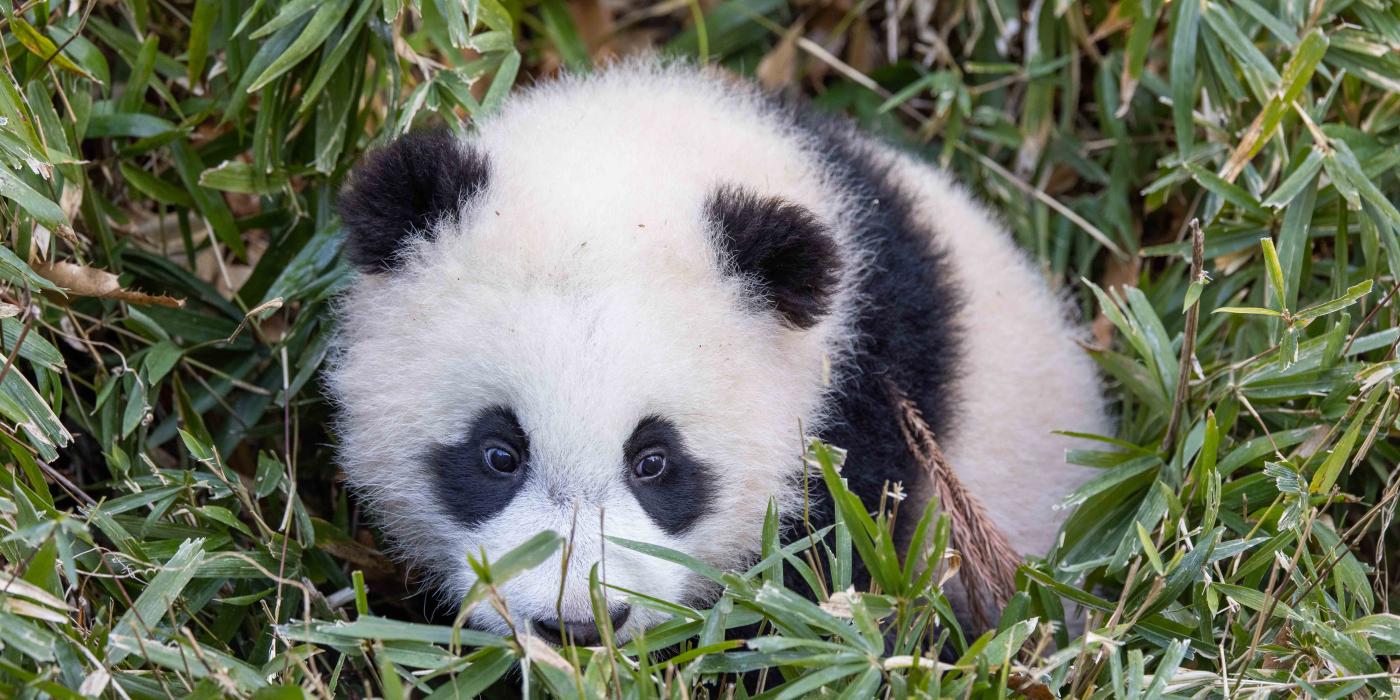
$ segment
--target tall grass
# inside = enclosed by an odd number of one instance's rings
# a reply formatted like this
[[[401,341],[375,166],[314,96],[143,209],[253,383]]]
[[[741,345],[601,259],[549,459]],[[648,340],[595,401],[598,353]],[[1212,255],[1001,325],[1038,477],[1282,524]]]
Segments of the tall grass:
[[[438,696],[800,697],[942,696],[1207,697],[1279,693],[1327,697],[1392,695],[1400,679],[1397,550],[1397,302],[1400,267],[1400,6],[1384,0],[1237,0],[782,2],[623,3],[491,0],[166,1],[46,2],[8,3],[1,19],[6,79],[0,81],[0,311],[5,359],[0,372],[0,687],[5,697]],[[1120,432],[1067,457],[1102,473],[1072,495],[1060,546],[1019,570],[1018,591],[995,629],[969,640],[951,617],[934,564],[951,564],[946,519],[929,510],[910,556],[896,554],[885,517],[852,500],[834,470],[840,454],[816,443],[807,457],[840,510],[828,542],[783,541],[770,518],[761,562],[747,572],[720,572],[642,543],[615,542],[688,565],[724,590],[709,611],[633,597],[676,618],[625,645],[563,650],[423,621],[426,603],[383,555],[335,474],[317,375],[331,339],[327,306],[349,280],[332,205],[338,182],[363,150],[426,120],[463,128],[531,78],[646,46],[721,64],[840,111],[953,171],[1001,213],[1019,242],[1096,325],[1092,354],[1110,380]],[[492,586],[553,554],[561,539],[548,532],[480,569],[481,581],[463,605],[503,605]],[[781,586],[788,570],[831,595],[813,603]],[[847,590],[855,560],[874,571],[874,591]],[[1200,261],[1192,263],[1193,221],[1200,225]]]

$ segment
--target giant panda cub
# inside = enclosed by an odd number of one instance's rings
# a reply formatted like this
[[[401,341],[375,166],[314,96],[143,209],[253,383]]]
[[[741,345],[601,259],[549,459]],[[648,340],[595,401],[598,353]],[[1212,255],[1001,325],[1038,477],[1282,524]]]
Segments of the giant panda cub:
[[[546,529],[572,536],[566,576],[558,557],[502,586],[514,629],[586,643],[599,639],[588,595],[587,574],[597,561],[607,583],[661,599],[698,604],[714,592],[685,568],[605,542],[604,535],[663,545],[723,569],[754,562],[770,499],[791,519],[803,512],[805,438],[814,436],[848,450],[842,475],[872,509],[887,483],[902,482],[916,498],[928,498],[887,393],[897,385],[931,425],[953,470],[1018,553],[1040,556],[1053,546],[1059,520],[1055,505],[1088,474],[1065,463],[1063,430],[1105,434],[1109,429],[1093,364],[1077,346],[1063,306],[998,223],[946,174],[835,119],[784,103],[717,71],[643,61],[546,84],[516,95],[465,139],[444,130],[412,132],[364,157],[339,198],[348,256],[362,273],[343,301],[340,338],[328,383],[339,408],[340,458],[350,482],[397,552],[452,601],[474,583],[467,553],[498,556]],[[610,616],[621,640],[665,620],[666,615],[610,596]],[[494,609],[478,605],[468,624],[503,634],[510,628]]]

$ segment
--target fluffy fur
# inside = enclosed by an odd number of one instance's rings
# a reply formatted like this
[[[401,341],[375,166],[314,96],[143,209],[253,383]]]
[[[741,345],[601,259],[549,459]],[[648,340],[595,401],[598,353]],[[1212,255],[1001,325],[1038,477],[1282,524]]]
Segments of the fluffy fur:
[[[462,143],[445,128],[411,134],[368,154],[354,172],[338,202],[341,219],[348,229],[357,232],[347,242],[347,254],[352,263],[370,273],[394,270],[407,241],[416,236],[434,236],[444,222],[457,219],[465,203],[486,187],[489,170],[487,162],[479,153]]]
[[[713,192],[706,204],[706,215],[715,231],[716,244],[728,257],[728,264],[734,272],[754,280],[762,295],[762,301],[795,328],[809,328],[829,312],[833,295],[839,280],[840,259],[838,247],[812,213],[803,207],[776,197],[762,198],[736,187],[724,186]]]
[[[1067,440],[1051,430],[1108,432],[1094,371],[1071,341],[1074,332],[1040,277],[991,218],[945,175],[835,122],[782,106],[751,88],[707,71],[637,62],[589,76],[561,80],[515,96],[466,143],[420,155],[488,163],[457,180],[413,185],[457,196],[426,219],[395,209],[406,191],[370,157],[374,178],[352,178],[352,198],[377,202],[373,217],[348,206],[349,247],[367,273],[343,300],[341,341],[329,378],[340,406],[341,464],[396,549],[455,595],[473,583],[466,552],[498,556],[544,528],[573,534],[568,576],[554,560],[504,586],[516,622],[588,619],[587,572],[597,561],[609,583],[662,598],[695,602],[706,589],[681,567],[605,544],[604,534],[672,547],[719,567],[739,567],[753,558],[770,498],[790,515],[800,511],[803,431],[850,449],[845,475],[871,504],[886,480],[917,481],[880,381],[895,378],[939,431],[949,461],[1021,553],[1039,554],[1050,548],[1059,517],[1051,506],[1088,475],[1063,461]],[[469,441],[482,411],[509,409],[528,438],[528,465],[485,518],[462,518],[440,484],[442,455]],[[630,479],[637,435],[647,421],[663,421],[668,432],[643,436],[675,447],[674,467],[695,496]],[[662,621],[660,613],[635,608],[621,635]],[[458,166],[413,162],[402,169],[453,176]],[[470,623],[503,632],[497,613],[481,607]],[[705,506],[681,520],[656,516],[687,503]],[[476,487],[457,485],[459,509]]]

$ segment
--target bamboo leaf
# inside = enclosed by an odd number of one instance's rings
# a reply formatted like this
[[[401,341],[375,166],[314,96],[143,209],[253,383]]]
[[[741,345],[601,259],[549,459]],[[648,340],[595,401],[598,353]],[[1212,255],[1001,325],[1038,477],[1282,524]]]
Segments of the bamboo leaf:
[[[187,53],[187,79],[192,85],[198,82],[203,75],[209,51],[209,41],[219,14],[220,6],[216,0],[196,0],[191,25]]]
[[[1271,293],[1279,309],[1286,310],[1286,288],[1281,265],[1272,238],[1262,238],[1260,242],[1270,286]]]
[[[1220,307],[1212,311],[1212,313],[1220,313],[1250,315],[1261,315],[1277,317],[1281,317],[1282,313],[1272,309],[1257,307]]]
[[[1310,149],[1307,156],[1285,179],[1263,203],[1263,206],[1279,209],[1285,207],[1304,191],[1313,188],[1317,174],[1321,171],[1324,159],[1323,152],[1315,147]]]
[[[163,565],[130,607],[118,620],[112,629],[112,640],[108,643],[107,657],[112,664],[117,664],[130,652],[130,648],[119,640],[123,638],[139,638],[155,642],[155,631],[163,626],[163,621],[204,560],[203,539],[184,540],[177,552]]]
[[[156,200],[170,205],[191,208],[195,206],[193,200],[186,191],[177,186],[143,171],[123,161],[119,165],[119,169],[122,175],[127,182],[142,193]]]
[[[343,17],[349,0],[331,0],[320,6],[302,31],[291,44],[272,61],[246,89],[248,93],[257,92],[310,55],[314,50],[318,49]]]
[[[1297,312],[1294,317],[1299,320],[1309,320],[1341,310],[1351,305],[1371,292],[1374,281],[1369,279],[1348,288],[1345,294],[1341,297],[1307,307]]]
[[[62,53],[57,45],[51,40],[18,14],[11,14],[8,18],[10,27],[15,36],[24,47],[44,61],[51,61],[59,67],[87,79],[97,82],[96,77],[84,68]]]
[[[1335,483],[1353,448],[1358,437],[1363,421],[1364,415],[1358,415],[1352,422],[1351,426],[1333,448],[1321,467],[1316,471],[1309,485],[1309,491],[1313,493],[1327,493]]]
[[[37,221],[53,229],[67,229],[68,225],[66,217],[59,205],[32,188],[12,172],[0,166],[0,195],[14,202]]]
[[[1255,197],[1242,188],[1213,173],[1211,173],[1192,163],[1186,163],[1185,167],[1199,184],[1228,202],[1240,208],[1246,212],[1260,219],[1268,219],[1269,215]]]

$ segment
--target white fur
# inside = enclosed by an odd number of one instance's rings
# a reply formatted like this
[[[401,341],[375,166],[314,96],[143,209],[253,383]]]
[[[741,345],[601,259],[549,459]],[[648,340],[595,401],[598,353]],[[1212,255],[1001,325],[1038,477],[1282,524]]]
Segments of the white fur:
[[[904,189],[921,203],[914,214],[949,255],[949,270],[965,298],[959,321],[966,329],[960,367],[958,412],[941,446],[962,483],[972,491],[1016,549],[1026,555],[1041,555],[1052,547],[1065,514],[1055,508],[1072,489],[1092,476],[1096,470],[1066,463],[1065,451],[1077,441],[1054,431],[1112,435],[1093,361],[1072,340],[1083,334],[1069,323],[1066,307],[1050,293],[1043,278],[1024,253],[981,206],[943,172],[890,149],[884,149]]]
[[[820,430],[829,393],[824,369],[850,350],[854,285],[863,255],[850,244],[848,207],[804,139],[750,91],[713,74],[639,63],[539,87],[512,99],[500,113],[480,124],[475,144],[491,162],[485,199],[471,204],[460,223],[417,245],[404,271],[363,277],[343,301],[342,343],[329,377],[341,409],[342,465],[400,551],[458,594],[474,582],[464,554],[500,555],[544,528],[575,536],[562,604],[566,619],[587,618],[587,570],[602,559],[608,583],[675,601],[697,585],[681,568],[604,543],[599,531],[681,550],[720,567],[736,567],[753,557],[770,497],[790,509],[801,470],[802,434]],[[1059,520],[1050,506],[1084,476],[1063,464],[1064,439],[1049,435],[1051,429],[1106,431],[1094,372],[1070,340],[1071,330],[1040,278],[983,211],[939,173],[894,153],[905,189],[916,194],[969,297],[964,410],[946,444],[951,462],[1022,552],[1044,552]],[[706,195],[722,182],[801,203],[829,224],[849,263],[832,315],[807,331],[794,330],[748,308],[746,291],[721,269],[701,214]],[[475,529],[465,529],[440,513],[423,456],[432,446],[460,440],[475,412],[494,404],[514,407],[531,439],[531,479],[503,512]],[[674,420],[692,452],[718,469],[719,513],[703,518],[682,537],[670,537],[648,519],[620,478],[623,444],[639,419],[653,413]],[[561,566],[556,559],[506,584],[503,591],[517,621],[554,614]],[[635,606],[623,636],[662,619]],[[502,621],[483,607],[471,617],[476,626],[504,630]]]

